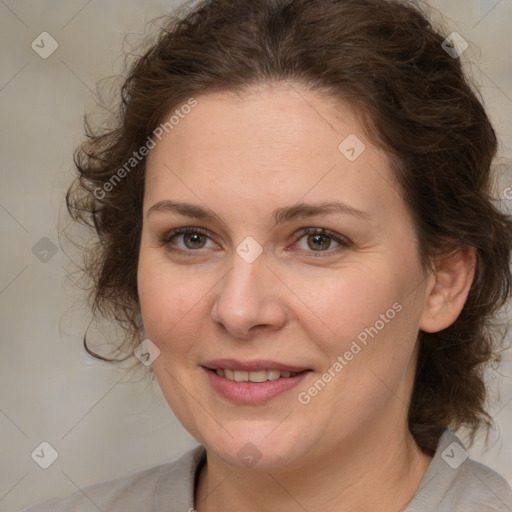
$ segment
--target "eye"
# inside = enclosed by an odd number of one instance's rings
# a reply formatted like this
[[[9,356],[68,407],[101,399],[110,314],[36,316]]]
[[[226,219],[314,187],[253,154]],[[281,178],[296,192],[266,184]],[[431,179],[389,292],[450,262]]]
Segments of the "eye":
[[[301,235],[296,243],[298,250],[311,253],[317,253],[315,257],[321,253],[326,253],[331,254],[350,246],[350,241],[344,237],[333,232],[322,228],[305,228],[301,231]],[[162,245],[167,247],[171,251],[180,253],[195,252],[199,250],[208,248],[208,239],[213,245],[209,247],[219,247],[211,239],[207,231],[201,228],[193,227],[184,227],[175,229],[166,234],[160,241]],[[329,250],[334,245],[334,250]]]
[[[208,248],[206,244],[209,238],[210,238],[204,229],[192,227],[187,227],[183,228],[180,228],[173,230],[165,235],[159,242],[173,251],[179,252],[194,251],[200,249]]]
[[[335,248],[346,248],[350,246],[349,240],[342,236],[328,230],[321,228],[306,228],[300,233],[302,234],[297,243],[299,249],[310,253],[311,251],[319,253],[332,252],[338,252],[336,251],[327,251],[331,249],[333,244],[337,244]]]

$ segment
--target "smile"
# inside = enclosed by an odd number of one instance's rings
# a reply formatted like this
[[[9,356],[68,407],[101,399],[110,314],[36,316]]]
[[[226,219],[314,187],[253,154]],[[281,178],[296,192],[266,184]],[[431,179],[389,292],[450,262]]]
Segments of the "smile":
[[[312,371],[301,367],[291,366],[270,361],[259,361],[245,362],[229,360],[218,360],[214,362],[210,362],[202,368],[206,374],[211,388],[216,394],[232,403],[247,405],[256,405],[265,403],[276,397],[285,393],[298,385]]]
[[[268,381],[274,381],[283,378],[288,378],[296,376],[300,372],[292,372],[285,370],[280,370],[274,369],[253,371],[237,370],[219,368],[213,371],[215,371],[217,375],[231,381],[242,382],[262,383]]]

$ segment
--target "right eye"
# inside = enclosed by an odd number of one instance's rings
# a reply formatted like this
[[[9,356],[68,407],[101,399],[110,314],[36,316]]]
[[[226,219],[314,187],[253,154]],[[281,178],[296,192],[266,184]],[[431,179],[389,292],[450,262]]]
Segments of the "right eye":
[[[179,252],[185,252],[190,251],[194,252],[198,250],[206,247],[207,240],[210,239],[206,230],[194,227],[186,227],[184,228],[177,228],[167,233],[160,241],[162,245],[168,248],[172,251]],[[174,241],[176,240],[181,241],[181,244]]]

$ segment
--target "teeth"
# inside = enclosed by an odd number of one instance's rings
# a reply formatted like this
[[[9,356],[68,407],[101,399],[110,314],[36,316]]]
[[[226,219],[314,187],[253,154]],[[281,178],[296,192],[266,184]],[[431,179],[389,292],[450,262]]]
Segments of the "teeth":
[[[232,381],[241,382],[251,382],[258,383],[276,380],[280,378],[288,378],[297,375],[297,373],[292,373],[288,371],[272,370],[249,371],[225,369],[215,369],[216,373],[220,376]]]
[[[267,371],[263,370],[261,371],[251,371],[248,375],[248,380],[252,382],[265,382],[267,379]]]
[[[267,373],[267,379],[270,380],[276,380],[280,378],[281,376],[281,372],[278,370],[269,370],[265,373]]]
[[[234,373],[234,381],[239,382],[247,382],[249,379],[249,372],[247,371],[240,371],[236,370],[232,373]]]

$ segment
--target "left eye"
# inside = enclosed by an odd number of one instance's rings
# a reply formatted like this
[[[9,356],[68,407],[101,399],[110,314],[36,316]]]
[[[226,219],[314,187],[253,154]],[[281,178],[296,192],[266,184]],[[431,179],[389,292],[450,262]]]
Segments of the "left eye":
[[[299,249],[307,251],[311,250],[315,252],[325,252],[332,247],[333,243],[346,248],[349,245],[347,240],[345,240],[341,237],[331,232],[324,229],[312,228],[308,228],[304,230],[297,244]]]

